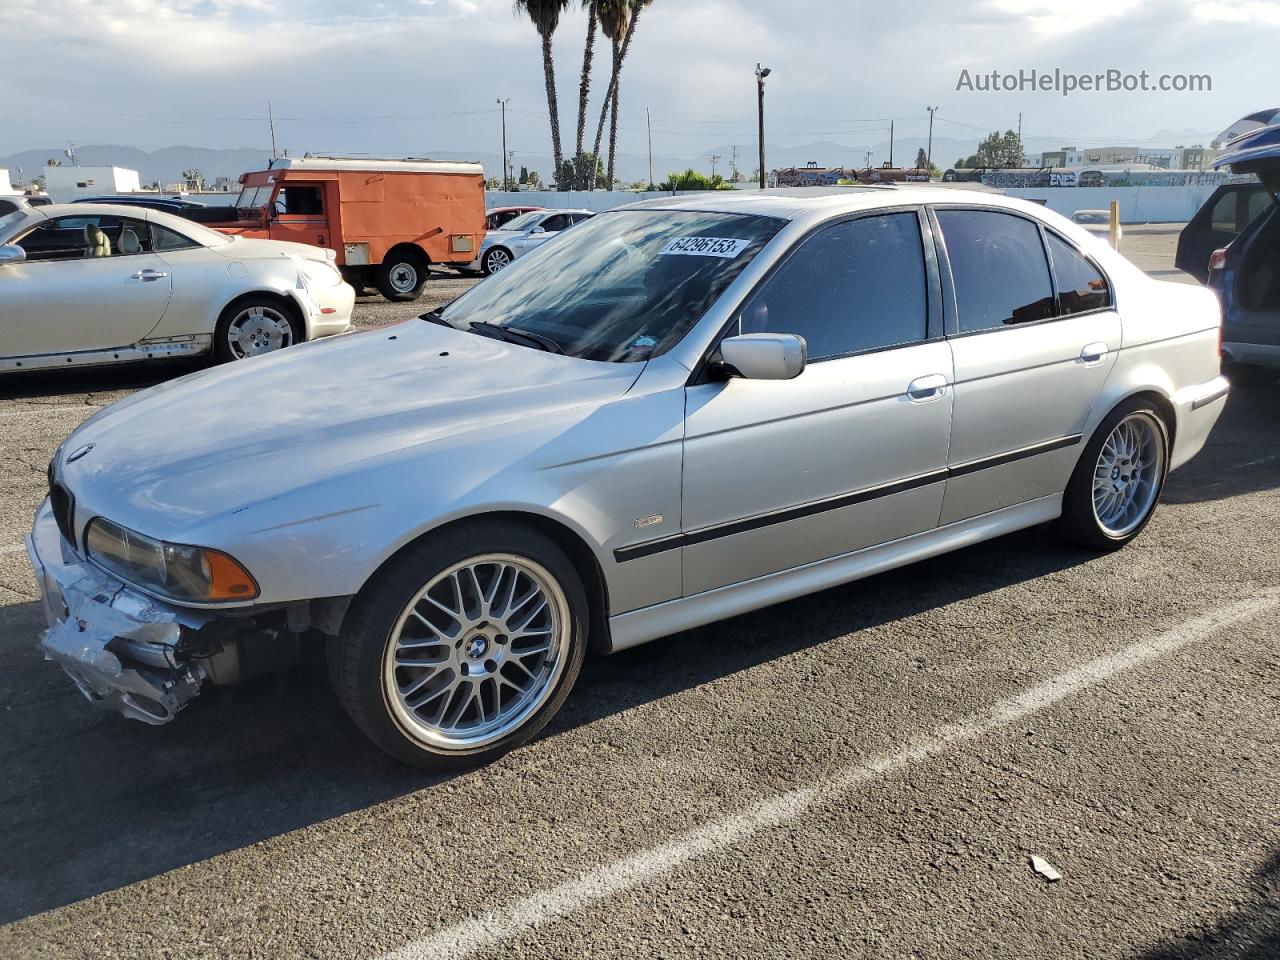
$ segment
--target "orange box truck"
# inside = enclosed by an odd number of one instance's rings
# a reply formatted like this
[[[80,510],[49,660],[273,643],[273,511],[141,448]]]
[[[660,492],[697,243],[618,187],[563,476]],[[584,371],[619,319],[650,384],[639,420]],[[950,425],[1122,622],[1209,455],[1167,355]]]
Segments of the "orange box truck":
[[[357,290],[374,285],[389,301],[417,300],[432,265],[464,265],[474,260],[485,233],[484,171],[479,164],[410,159],[381,159],[309,156],[274,159],[268,169],[240,175],[242,190],[233,208],[202,211],[196,218],[221,232],[305,243],[333,249],[343,275]]]

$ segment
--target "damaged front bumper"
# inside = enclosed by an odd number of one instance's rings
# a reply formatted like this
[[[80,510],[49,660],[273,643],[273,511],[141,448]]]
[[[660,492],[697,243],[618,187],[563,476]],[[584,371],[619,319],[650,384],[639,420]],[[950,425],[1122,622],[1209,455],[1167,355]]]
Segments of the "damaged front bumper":
[[[208,673],[207,664],[184,650],[192,635],[210,623],[211,615],[162,603],[136,591],[77,556],[61,536],[47,499],[37,514],[31,534],[26,538],[28,555],[40,587],[48,628],[40,636],[40,647],[46,658],[59,664],[93,705],[154,725],[167,723],[197,694]]]

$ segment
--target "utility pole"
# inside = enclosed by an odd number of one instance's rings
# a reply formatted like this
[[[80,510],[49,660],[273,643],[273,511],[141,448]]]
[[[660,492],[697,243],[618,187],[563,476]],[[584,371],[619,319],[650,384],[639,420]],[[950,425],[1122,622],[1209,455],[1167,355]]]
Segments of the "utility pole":
[[[650,111],[646,107],[646,122],[648,137],[648,168],[649,174],[646,186],[650,186],[654,184],[653,175],[653,162],[652,137]]]
[[[930,106],[926,108],[929,114],[928,143],[926,154],[926,174],[928,175],[932,168],[931,157],[932,134],[934,114],[939,107],[937,106]]]
[[[505,112],[506,105],[510,102],[510,98],[497,98],[496,103],[501,107],[502,141],[503,175],[503,188],[505,192],[511,190],[510,179],[510,165],[507,147]],[[558,179],[560,172],[556,170],[555,174]]]
[[[716,174],[716,167],[722,156],[718,154],[710,154],[711,172],[713,178]]]
[[[738,174],[737,162],[738,150],[738,146],[734,145],[731,145],[731,156],[730,160],[731,172],[731,182],[737,182]]]
[[[894,124],[891,120],[890,130],[889,163],[890,168],[894,167],[893,159],[894,137]]]
[[[868,148],[865,152],[865,164],[869,175],[871,167],[872,150]]]
[[[759,61],[755,70],[758,87],[758,130],[759,152],[759,185],[761,190],[766,189],[767,177],[765,163],[764,118],[764,80],[771,74],[771,69],[762,67]]]

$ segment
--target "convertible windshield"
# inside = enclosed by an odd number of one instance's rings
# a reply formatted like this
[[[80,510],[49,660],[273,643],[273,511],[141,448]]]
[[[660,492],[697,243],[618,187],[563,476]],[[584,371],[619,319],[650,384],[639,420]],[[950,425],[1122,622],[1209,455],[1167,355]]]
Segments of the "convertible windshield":
[[[14,226],[25,219],[27,215],[26,211],[20,208],[0,217],[0,237],[5,237]]]
[[[624,210],[596,216],[488,279],[449,305],[439,316],[450,325],[467,331],[476,322],[549,339],[567,355],[593,360],[637,363],[662,353],[675,345],[785,223],[770,217],[705,212]]]
[[[543,215],[545,211],[532,211],[520,215],[510,220],[499,228],[506,230],[523,230],[535,224]]]

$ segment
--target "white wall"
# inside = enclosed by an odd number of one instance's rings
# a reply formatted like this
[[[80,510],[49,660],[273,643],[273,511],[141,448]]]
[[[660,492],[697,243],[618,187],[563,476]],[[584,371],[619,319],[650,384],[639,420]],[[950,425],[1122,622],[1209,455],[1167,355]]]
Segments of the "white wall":
[[[622,205],[659,197],[671,197],[670,191],[641,192],[619,191],[534,191],[520,192],[486,191],[485,202],[487,209],[505,206],[537,206],[551,208],[572,208],[587,209],[598,212]]]
[[[1048,207],[1056,212],[1069,216],[1077,209],[1108,209],[1112,200],[1119,201],[1121,222],[1126,224],[1150,222],[1188,222],[1217,187],[1213,185],[1191,186],[1018,188],[1006,188],[1001,191],[1007,195],[1045,202]]]

